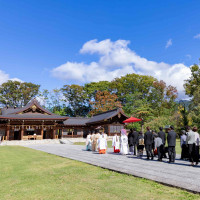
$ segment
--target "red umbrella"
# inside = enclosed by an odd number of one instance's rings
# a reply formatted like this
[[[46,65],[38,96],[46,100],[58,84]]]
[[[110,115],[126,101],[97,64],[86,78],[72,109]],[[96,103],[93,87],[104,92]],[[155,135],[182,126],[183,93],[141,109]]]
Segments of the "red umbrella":
[[[129,123],[142,121],[142,119],[134,118],[135,117],[131,117],[122,122],[125,123]]]

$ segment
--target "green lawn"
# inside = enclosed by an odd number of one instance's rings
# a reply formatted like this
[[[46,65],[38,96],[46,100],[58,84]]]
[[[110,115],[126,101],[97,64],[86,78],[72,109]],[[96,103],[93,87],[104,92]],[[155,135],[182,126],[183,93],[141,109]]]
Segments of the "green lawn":
[[[114,172],[87,164],[56,156],[23,147],[11,146],[1,146],[0,151],[0,199],[5,200],[11,200],[22,199],[27,200],[38,199],[42,200],[43,199],[53,200],[58,199],[82,199],[132,199],[144,199],[148,200],[157,199],[164,199],[162,200],[171,199],[200,199],[200,195],[194,194],[178,189],[166,186],[144,179],[126,175]]]
[[[181,139],[177,139],[176,142],[176,152],[177,154],[181,154],[180,140]],[[85,145],[85,142],[75,142],[77,143],[73,143],[76,145]],[[108,148],[111,148],[112,146],[112,141],[108,141]]]

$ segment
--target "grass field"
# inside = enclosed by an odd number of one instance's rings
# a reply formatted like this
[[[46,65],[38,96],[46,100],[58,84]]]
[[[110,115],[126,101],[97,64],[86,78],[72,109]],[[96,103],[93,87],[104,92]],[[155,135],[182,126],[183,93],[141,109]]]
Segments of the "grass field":
[[[51,200],[60,199],[94,199],[137,199],[145,200],[161,199],[165,200],[172,199],[185,199],[189,200],[196,199],[200,199],[200,195],[194,194],[178,189],[166,186],[144,179],[118,173],[76,161],[52,155],[23,147],[11,146],[0,146],[0,199],[5,200],[10,200],[23,199],[27,200],[38,199],[42,200],[45,199]]]
[[[180,140],[181,139],[177,139],[176,142],[176,152],[177,154],[181,154]],[[75,142],[77,143],[73,143],[76,145],[85,145],[85,142]],[[112,141],[108,141],[108,148],[111,148],[112,146]]]

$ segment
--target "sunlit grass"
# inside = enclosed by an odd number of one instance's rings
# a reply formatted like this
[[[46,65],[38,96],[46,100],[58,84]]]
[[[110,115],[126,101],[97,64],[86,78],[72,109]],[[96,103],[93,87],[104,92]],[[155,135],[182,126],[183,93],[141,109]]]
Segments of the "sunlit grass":
[[[0,186],[1,190],[0,195],[0,199],[4,200],[29,199],[27,200],[38,199],[46,199],[50,200],[61,199],[135,199],[181,199],[200,199],[199,195],[190,193],[182,190],[166,186],[144,179],[118,173],[79,162],[38,151],[22,147],[12,146],[0,147],[0,167],[1,171],[0,176]]]

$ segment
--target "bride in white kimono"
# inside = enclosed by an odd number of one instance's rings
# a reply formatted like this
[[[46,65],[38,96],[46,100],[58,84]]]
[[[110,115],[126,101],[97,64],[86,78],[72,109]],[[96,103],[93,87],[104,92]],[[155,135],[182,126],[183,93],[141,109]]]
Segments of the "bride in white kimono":
[[[125,155],[128,154],[128,139],[126,129],[121,129],[121,149],[120,150],[121,154]]]

